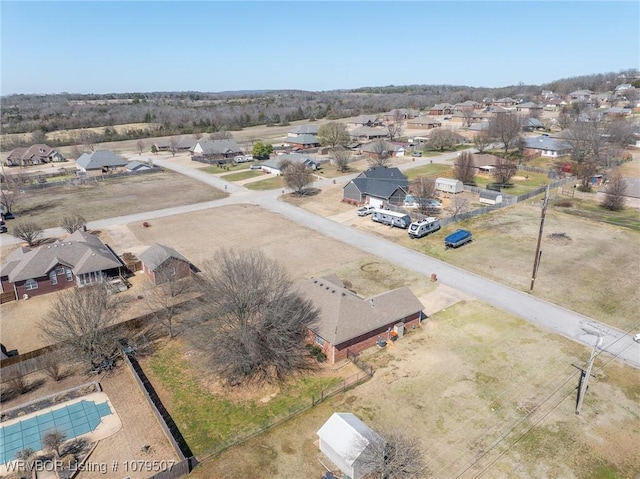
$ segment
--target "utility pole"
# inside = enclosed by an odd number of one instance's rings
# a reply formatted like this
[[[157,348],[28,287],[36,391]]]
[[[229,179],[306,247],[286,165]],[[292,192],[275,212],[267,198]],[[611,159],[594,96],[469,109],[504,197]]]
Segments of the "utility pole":
[[[533,291],[542,252],[541,251],[541,242],[548,203],[549,197],[549,185],[547,185],[545,195],[543,202],[541,213],[541,218],[536,250],[534,261],[530,290]]]
[[[598,334],[598,338],[592,350],[591,354],[586,371],[581,376],[578,399],[575,414],[579,415],[587,388],[593,364],[598,346],[601,344],[603,338]]]

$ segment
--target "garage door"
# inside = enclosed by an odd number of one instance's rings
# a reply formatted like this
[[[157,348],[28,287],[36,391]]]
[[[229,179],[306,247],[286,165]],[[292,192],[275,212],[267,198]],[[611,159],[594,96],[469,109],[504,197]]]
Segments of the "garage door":
[[[369,197],[369,203],[370,205],[375,207],[376,208],[382,208],[384,204],[384,200],[383,200],[379,198]]]

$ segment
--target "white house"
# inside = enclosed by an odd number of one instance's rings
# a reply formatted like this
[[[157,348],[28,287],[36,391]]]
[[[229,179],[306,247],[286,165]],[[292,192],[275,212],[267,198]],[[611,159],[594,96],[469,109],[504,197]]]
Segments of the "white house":
[[[364,459],[367,451],[372,445],[372,441],[383,441],[385,440],[352,413],[334,413],[317,432],[319,439],[319,448],[345,475],[352,479],[359,479],[370,471]]]

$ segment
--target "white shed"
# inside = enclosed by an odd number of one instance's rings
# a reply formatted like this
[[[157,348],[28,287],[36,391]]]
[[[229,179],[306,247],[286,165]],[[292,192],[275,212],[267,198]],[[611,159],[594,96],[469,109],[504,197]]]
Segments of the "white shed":
[[[352,413],[334,413],[317,432],[320,450],[347,476],[352,479],[359,479],[369,472],[362,458],[372,440],[383,440],[380,436]]]
[[[437,178],[436,181],[435,186],[437,190],[448,193],[452,193],[456,194],[464,191],[464,187],[463,183],[459,180],[448,178]]]
[[[479,202],[482,204],[493,205],[497,204],[502,203],[503,197],[501,193],[496,191],[488,190],[480,190]]]

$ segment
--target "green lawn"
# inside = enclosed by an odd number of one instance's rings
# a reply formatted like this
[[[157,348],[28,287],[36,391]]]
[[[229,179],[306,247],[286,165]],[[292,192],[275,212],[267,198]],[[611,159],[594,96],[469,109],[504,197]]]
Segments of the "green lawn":
[[[327,178],[333,178],[343,176],[352,173],[361,171],[360,169],[351,167],[348,171],[342,172],[335,166],[331,164],[327,163],[328,164],[324,164],[316,171],[314,173],[320,176]]]
[[[410,180],[412,180],[419,176],[426,176],[428,177],[440,175],[453,169],[450,165],[440,164],[428,164],[422,166],[410,169],[404,171],[405,176]]]
[[[270,176],[270,177],[264,180],[249,183],[243,186],[249,189],[256,190],[269,190],[273,189],[282,188],[285,186],[284,180],[282,176]]]
[[[550,183],[549,179],[545,173],[517,171],[516,177],[523,177],[523,179],[517,179],[513,180],[513,187],[503,188],[502,192],[513,195],[522,195]],[[486,185],[495,181],[492,176],[484,176],[476,175],[475,178],[476,185],[479,187],[486,187]]]
[[[342,379],[338,377],[317,376],[307,375],[279,387],[276,394],[268,395],[276,389],[269,387],[263,398],[258,391],[256,399],[242,399],[210,390],[203,386],[202,378],[195,367],[184,357],[184,350],[176,343],[171,343],[155,353],[144,366],[145,372],[164,394],[171,415],[194,454],[199,455],[211,451],[232,440],[252,431],[263,428],[275,420],[283,417],[312,403],[312,397],[318,397],[322,390],[340,383]]]
[[[225,174],[220,177],[227,181],[238,181],[250,178],[261,176],[267,174],[260,170],[248,170],[244,171],[240,171],[235,173]]]
[[[231,162],[224,165],[211,165],[200,168],[199,169],[208,173],[216,175],[221,175],[230,172],[239,170],[243,170],[249,168],[248,163],[244,163],[236,164]]]

